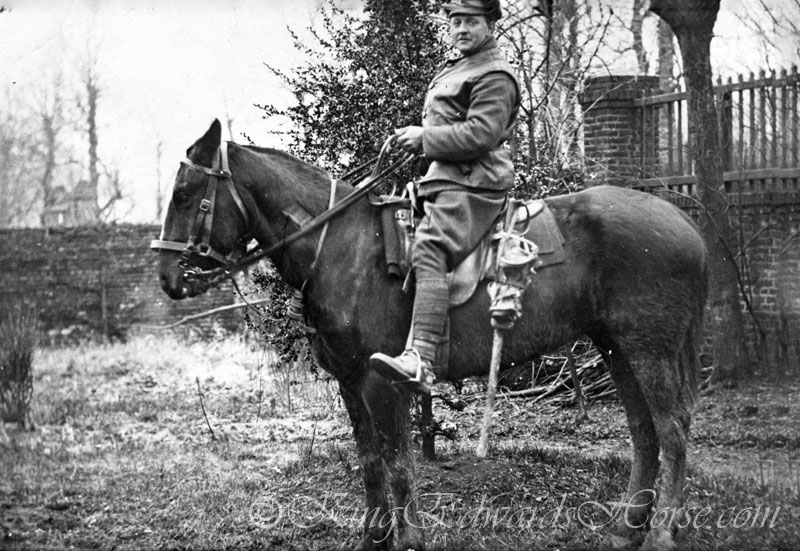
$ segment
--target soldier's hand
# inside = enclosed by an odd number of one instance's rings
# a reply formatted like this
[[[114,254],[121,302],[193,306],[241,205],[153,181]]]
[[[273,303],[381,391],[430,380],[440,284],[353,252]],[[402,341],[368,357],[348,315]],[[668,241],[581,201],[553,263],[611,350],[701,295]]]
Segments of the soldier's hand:
[[[423,131],[422,127],[415,126],[402,127],[404,128],[395,129],[396,141],[397,145],[405,151],[411,153],[419,153],[422,149],[422,139]]]

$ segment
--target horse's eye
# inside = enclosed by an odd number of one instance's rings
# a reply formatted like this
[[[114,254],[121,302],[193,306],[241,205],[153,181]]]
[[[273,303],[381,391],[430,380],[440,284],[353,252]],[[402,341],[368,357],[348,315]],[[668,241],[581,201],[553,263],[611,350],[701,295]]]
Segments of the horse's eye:
[[[190,196],[186,193],[181,191],[177,191],[173,193],[172,201],[177,208],[181,208],[187,205],[190,201]]]

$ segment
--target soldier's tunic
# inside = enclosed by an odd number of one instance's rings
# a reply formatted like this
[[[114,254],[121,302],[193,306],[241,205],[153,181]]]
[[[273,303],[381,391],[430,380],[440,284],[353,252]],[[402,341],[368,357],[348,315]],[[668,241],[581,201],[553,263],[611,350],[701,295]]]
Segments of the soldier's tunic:
[[[430,164],[417,192],[424,201],[425,215],[417,229],[412,257],[417,284],[414,320],[414,339],[434,343],[441,339],[447,314],[447,289],[445,275],[474,249],[502,212],[508,191],[514,184],[514,174],[510,151],[502,146],[512,135],[519,108],[519,88],[512,69],[499,50],[494,39],[490,38],[472,54],[447,61],[444,67],[429,85],[423,113],[423,151]]]

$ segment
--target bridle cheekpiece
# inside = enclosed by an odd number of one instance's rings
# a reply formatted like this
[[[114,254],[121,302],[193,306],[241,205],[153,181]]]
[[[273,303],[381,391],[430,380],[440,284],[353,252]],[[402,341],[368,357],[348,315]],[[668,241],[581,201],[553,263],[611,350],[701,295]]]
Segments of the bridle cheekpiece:
[[[245,227],[249,227],[249,216],[242,200],[233,182],[231,173],[229,169],[227,144],[219,148],[213,159],[211,168],[199,165],[188,159],[183,160],[181,164],[191,170],[201,172],[209,176],[207,183],[204,196],[199,205],[187,242],[172,241],[163,239],[163,233],[161,239],[151,241],[150,248],[158,251],[165,250],[181,252],[180,264],[187,276],[191,276],[196,269],[190,262],[191,257],[211,258],[225,267],[233,265],[243,256],[247,239],[243,238],[244,246],[236,248],[228,254],[223,254],[215,250],[211,245],[211,235],[217,191],[220,184],[226,183],[233,199],[244,220]]]

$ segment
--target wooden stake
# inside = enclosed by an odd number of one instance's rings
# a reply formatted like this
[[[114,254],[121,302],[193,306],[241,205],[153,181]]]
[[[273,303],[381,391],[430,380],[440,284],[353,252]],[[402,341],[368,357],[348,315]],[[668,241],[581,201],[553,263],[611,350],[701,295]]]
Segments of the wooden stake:
[[[495,328],[494,331],[489,378],[486,401],[483,420],[479,441],[476,451],[477,457],[483,458],[487,457],[489,433],[491,426],[495,403],[498,383],[498,377],[503,341],[503,335],[500,329]]]

